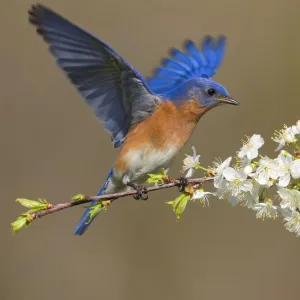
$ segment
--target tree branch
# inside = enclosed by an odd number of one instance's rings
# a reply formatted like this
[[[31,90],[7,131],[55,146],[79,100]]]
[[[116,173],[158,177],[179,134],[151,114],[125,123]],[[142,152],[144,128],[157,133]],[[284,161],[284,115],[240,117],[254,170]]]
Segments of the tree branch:
[[[33,220],[65,209],[91,202],[95,200],[111,200],[106,204],[108,205],[114,201],[120,198],[125,198],[123,197],[137,195],[137,191],[131,189],[130,191],[118,193],[102,195],[100,196],[84,196],[83,194],[80,200],[63,203],[57,204],[49,204],[48,209],[35,212],[30,214]],[[159,190],[175,187],[179,187],[181,184],[180,180],[169,179],[169,182],[162,184],[153,186],[146,189],[147,193]],[[196,188],[204,184],[204,183],[213,181],[213,178],[197,178],[195,179],[191,179],[187,180],[188,184]]]

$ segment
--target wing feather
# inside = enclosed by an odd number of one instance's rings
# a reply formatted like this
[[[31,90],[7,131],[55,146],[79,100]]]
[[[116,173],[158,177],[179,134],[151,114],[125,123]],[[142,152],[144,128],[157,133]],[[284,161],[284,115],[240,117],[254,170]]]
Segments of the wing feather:
[[[126,136],[131,125],[147,117],[152,114],[156,106],[157,98],[147,83],[137,70],[135,69],[114,50],[110,46],[81,28],[73,24],[69,21],[43,5],[38,4],[32,6],[29,12],[29,20],[36,28],[37,33],[49,44],[49,49],[55,58],[58,64],[63,70],[90,107],[94,109],[97,118],[104,122],[104,126],[110,133],[115,146],[120,146]]]

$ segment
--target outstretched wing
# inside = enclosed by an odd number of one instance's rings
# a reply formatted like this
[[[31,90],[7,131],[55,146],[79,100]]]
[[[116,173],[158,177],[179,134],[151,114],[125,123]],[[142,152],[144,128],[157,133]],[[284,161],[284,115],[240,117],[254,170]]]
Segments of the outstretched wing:
[[[89,106],[93,108],[98,119],[104,122],[104,126],[110,133],[116,148],[121,145],[131,125],[142,120],[148,116],[154,111],[157,98],[151,91],[149,86],[137,70],[136,70],[113,49],[102,41],[51,10],[39,4],[33,5],[29,11],[29,22],[36,26],[38,35],[39,33],[49,45],[49,49],[56,59],[58,64],[64,71],[83,97]]]
[[[176,49],[171,49],[170,54],[171,58],[166,58],[162,60],[161,66],[154,71],[154,75],[147,80],[147,82],[153,92],[160,94],[165,94],[180,84],[194,77],[201,77],[210,78],[215,75],[216,71],[222,62],[225,53],[226,39],[224,36],[220,36],[215,42],[212,37],[208,36],[203,39],[202,43],[201,50],[197,48],[195,44],[191,40],[186,41],[185,46],[186,54]]]

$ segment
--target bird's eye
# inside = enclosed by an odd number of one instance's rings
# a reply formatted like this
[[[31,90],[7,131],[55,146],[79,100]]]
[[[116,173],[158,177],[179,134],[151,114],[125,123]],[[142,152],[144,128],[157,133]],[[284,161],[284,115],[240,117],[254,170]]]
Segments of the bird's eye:
[[[213,96],[216,92],[216,90],[212,88],[211,88],[207,90],[207,92],[209,96]]]

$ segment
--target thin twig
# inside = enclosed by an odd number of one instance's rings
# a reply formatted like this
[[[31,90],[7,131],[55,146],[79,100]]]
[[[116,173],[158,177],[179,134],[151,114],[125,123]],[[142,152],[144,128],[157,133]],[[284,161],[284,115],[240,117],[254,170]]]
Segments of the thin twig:
[[[65,209],[91,202],[95,200],[110,200],[112,202],[120,198],[123,198],[127,196],[132,196],[137,194],[137,191],[133,190],[124,192],[104,195],[98,196],[84,196],[84,200],[73,201],[64,203],[56,204],[51,204],[48,209],[36,212],[31,214],[32,219],[36,219]],[[170,180],[170,182],[164,184],[158,185],[153,186],[146,189],[147,193],[163,189],[171,188],[176,186],[180,186],[180,180]],[[188,180],[188,184],[193,186],[198,187],[206,182],[209,182],[213,180],[213,178],[199,178],[193,179]]]

